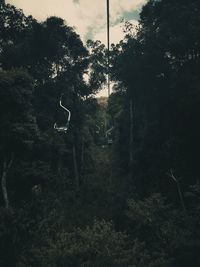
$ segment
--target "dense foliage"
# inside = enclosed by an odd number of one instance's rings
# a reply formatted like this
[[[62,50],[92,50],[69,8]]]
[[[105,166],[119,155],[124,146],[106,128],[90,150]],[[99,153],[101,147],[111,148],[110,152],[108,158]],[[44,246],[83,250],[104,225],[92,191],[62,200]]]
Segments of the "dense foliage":
[[[124,28],[127,37],[118,44],[113,45],[110,54],[110,76],[115,83],[111,97],[96,99],[94,96],[106,81],[107,69],[107,52],[104,45],[99,41],[87,41],[87,48],[72,27],[68,26],[62,18],[50,17],[40,23],[31,16],[26,17],[21,10],[0,1],[0,173],[1,181],[0,204],[0,266],[7,267],[62,267],[67,266],[84,267],[173,267],[200,266],[200,191],[199,172],[200,128],[198,121],[200,113],[200,4],[198,0],[149,0],[142,9],[137,30],[127,21]],[[61,95],[64,106],[71,110],[72,116],[67,133],[59,132],[54,129],[54,124],[61,126],[66,124],[67,114],[58,106]]]

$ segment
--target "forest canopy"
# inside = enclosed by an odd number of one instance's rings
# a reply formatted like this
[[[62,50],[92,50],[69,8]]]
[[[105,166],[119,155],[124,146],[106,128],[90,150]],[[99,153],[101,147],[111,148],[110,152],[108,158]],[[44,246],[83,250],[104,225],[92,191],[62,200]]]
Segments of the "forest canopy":
[[[200,134],[199,118],[200,114],[200,2],[196,0],[149,0],[142,8],[137,29],[128,21],[124,26],[125,38],[117,44],[112,44],[109,54],[110,58],[108,67],[108,50],[99,40],[89,40],[85,45],[76,31],[61,18],[53,16],[41,22],[30,16],[26,16],[23,11],[11,5],[0,2],[0,175],[1,182],[0,199],[0,266],[7,267],[65,267],[93,267],[180,267],[200,267],[200,172],[199,168]],[[106,83],[108,75],[114,85],[112,93],[108,98],[97,98],[96,95]],[[62,105],[70,111],[71,116],[64,110]],[[55,124],[64,131],[57,131]]]

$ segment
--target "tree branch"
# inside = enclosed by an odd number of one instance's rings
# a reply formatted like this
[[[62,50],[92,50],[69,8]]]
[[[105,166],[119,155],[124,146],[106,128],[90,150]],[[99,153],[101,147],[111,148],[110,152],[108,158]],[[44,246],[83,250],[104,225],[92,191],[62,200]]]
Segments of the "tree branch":
[[[11,167],[13,163],[14,157],[14,153],[11,153],[11,158],[9,162],[7,162],[6,158],[4,159],[3,168],[2,176],[1,181],[2,192],[5,205],[6,210],[7,209],[11,206],[10,205],[7,189],[7,176],[8,172]]]
[[[184,201],[183,196],[179,182],[177,178],[175,177],[172,169],[170,169],[170,173],[168,173],[168,175],[176,184],[179,197],[181,205],[183,210],[186,211],[186,209]]]

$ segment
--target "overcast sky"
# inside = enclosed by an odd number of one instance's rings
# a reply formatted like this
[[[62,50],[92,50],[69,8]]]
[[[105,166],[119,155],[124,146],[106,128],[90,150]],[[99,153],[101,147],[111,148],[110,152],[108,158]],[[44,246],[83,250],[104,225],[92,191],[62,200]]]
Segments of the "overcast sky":
[[[99,40],[105,44],[106,44],[106,0],[7,0],[6,3],[10,3],[18,8],[21,8],[26,15],[31,15],[38,20],[41,21],[45,20],[48,16],[58,16],[63,18],[69,26],[73,26],[84,42],[88,40],[88,39]],[[139,17],[139,13],[143,4],[147,1],[145,0],[110,0],[110,39],[111,43],[118,43],[123,37],[123,33],[122,29],[123,23],[120,22],[124,19],[131,21],[135,25],[137,25],[137,21]],[[98,96],[103,96],[107,95],[106,90],[102,90]]]
[[[26,15],[31,15],[40,21],[44,20],[48,17],[53,15],[61,17],[66,20],[67,24],[75,27],[76,31],[81,37],[83,41],[86,41],[87,39],[100,40],[104,43],[106,42],[106,0],[7,0],[6,3],[10,3],[17,7],[22,9]],[[110,0],[110,21],[111,25],[110,28],[111,42],[116,43],[123,38],[122,26],[121,19],[131,20],[136,25],[139,16],[139,12],[142,6],[147,0]]]

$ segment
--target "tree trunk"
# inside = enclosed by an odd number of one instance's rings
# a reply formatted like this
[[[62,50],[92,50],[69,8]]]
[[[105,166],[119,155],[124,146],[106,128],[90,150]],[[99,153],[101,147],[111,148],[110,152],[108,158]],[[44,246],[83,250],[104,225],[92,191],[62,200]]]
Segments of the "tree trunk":
[[[134,129],[133,120],[133,100],[131,96],[129,105],[130,121],[130,131],[129,136],[130,134],[129,145],[129,167],[131,176],[133,176],[133,127]]]
[[[82,137],[81,148],[81,176],[84,177],[85,171],[84,165],[84,161],[85,147],[84,140]]]
[[[177,183],[177,188],[180,200],[180,201],[183,211],[186,211],[185,205],[182,192],[180,186],[179,182],[177,180],[176,185]]]
[[[1,183],[3,199],[5,204],[5,208],[8,209],[9,209],[10,205],[7,189],[7,175],[10,168],[12,164],[13,160],[13,155],[12,155],[10,160],[8,164],[6,159],[4,159],[3,167],[3,171],[2,174]]]
[[[79,172],[78,169],[77,158],[75,144],[73,144],[73,157],[74,171],[76,186],[77,190],[79,190],[80,186]]]

